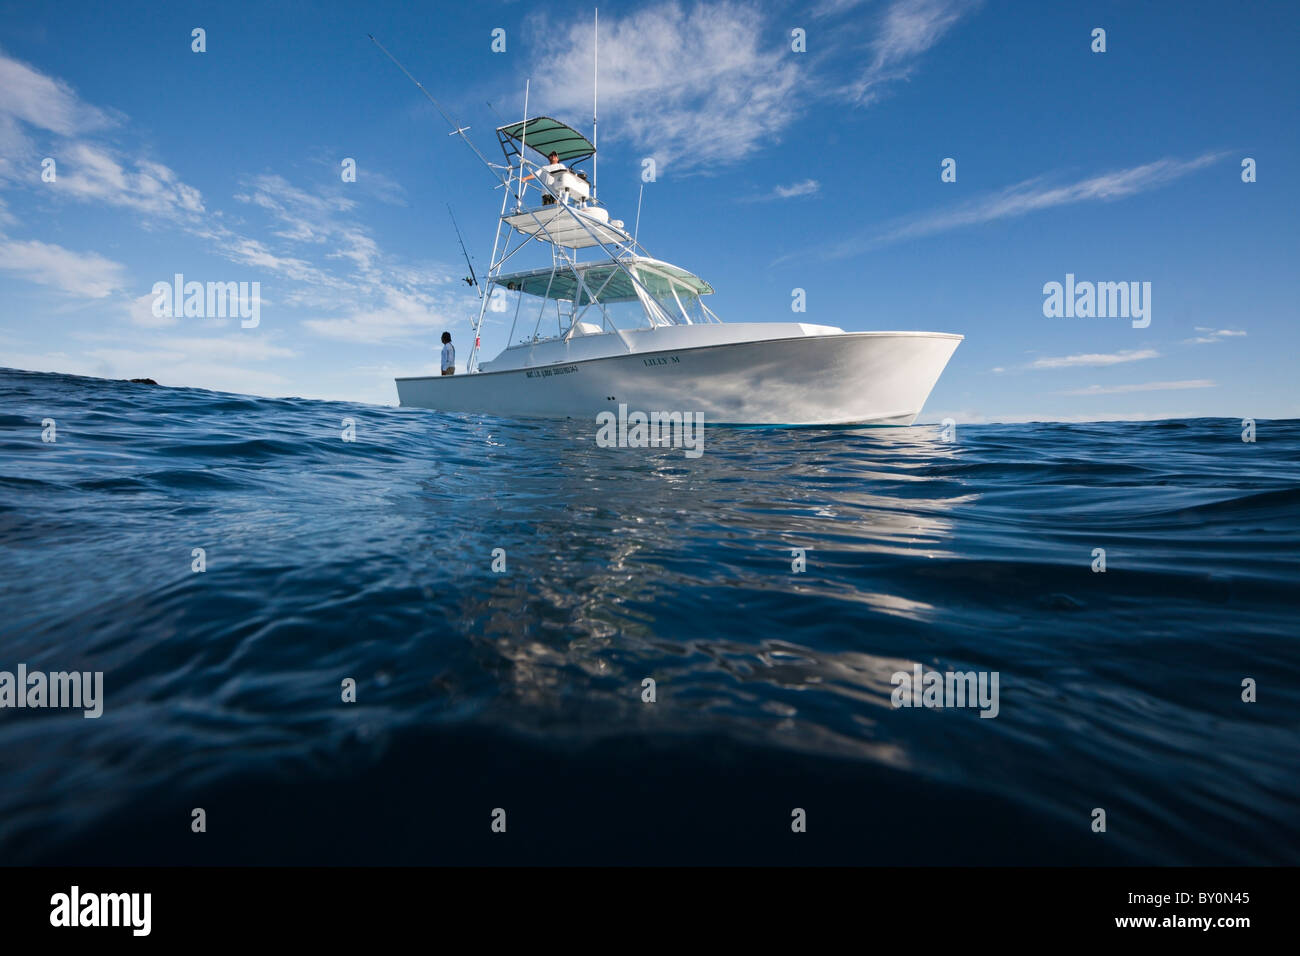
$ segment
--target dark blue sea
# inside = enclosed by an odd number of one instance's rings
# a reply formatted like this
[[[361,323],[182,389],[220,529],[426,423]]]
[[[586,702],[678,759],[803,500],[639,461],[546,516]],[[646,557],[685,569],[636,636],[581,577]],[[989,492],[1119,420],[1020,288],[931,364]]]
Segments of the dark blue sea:
[[[935,426],[889,429],[708,429],[698,460],[677,449],[600,448],[591,422],[517,422],[343,403],[251,397],[66,376],[0,371],[0,670],[103,672],[103,716],[88,720],[76,709],[0,708],[0,863],[457,863],[1300,864],[1300,652],[1300,421],[1258,421],[1255,443],[1242,442],[1241,420],[958,426],[950,443]],[[893,707],[894,676],[922,671],[999,674],[998,716],[969,707]]]

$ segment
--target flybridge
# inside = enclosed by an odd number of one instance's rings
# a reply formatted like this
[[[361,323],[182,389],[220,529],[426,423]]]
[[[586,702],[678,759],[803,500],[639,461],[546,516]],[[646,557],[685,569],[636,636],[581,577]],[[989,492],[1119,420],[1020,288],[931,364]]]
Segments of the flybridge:
[[[555,152],[560,163],[576,163],[595,155],[596,147],[585,136],[560,121],[544,116],[537,116],[530,119],[498,128],[497,132],[502,148],[508,159],[512,154],[519,154],[525,146],[530,147],[543,157],[548,157]]]

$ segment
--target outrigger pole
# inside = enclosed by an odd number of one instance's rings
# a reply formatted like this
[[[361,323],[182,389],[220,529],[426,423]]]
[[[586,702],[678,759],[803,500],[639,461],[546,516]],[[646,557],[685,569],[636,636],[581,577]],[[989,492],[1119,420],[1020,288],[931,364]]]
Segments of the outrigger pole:
[[[597,192],[597,162],[598,158],[595,150],[597,146],[597,116],[598,94],[598,8],[595,8],[593,39],[593,111],[592,144],[593,149],[592,160],[592,174],[591,197],[595,200]]]
[[[484,164],[504,183],[506,182],[496,171],[496,167],[486,158],[472,141],[464,134],[469,127],[462,127],[456,123],[443,107],[415,77],[371,34],[367,34],[374,44],[414,83],[436,108],[439,113],[452,129],[451,135],[458,135],[473,151]]]

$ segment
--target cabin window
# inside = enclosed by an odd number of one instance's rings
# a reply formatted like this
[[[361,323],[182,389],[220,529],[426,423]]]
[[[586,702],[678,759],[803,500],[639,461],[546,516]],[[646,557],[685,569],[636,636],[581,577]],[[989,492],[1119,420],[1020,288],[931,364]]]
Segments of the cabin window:
[[[636,273],[642,284],[662,310],[677,324],[694,323],[702,323],[707,321],[698,295],[691,289],[682,283],[662,274],[647,269],[639,268]]]
[[[622,301],[607,301],[599,303],[580,316],[582,321],[599,323],[608,328],[632,329],[645,326],[647,322],[646,314],[639,300],[634,299]],[[607,316],[608,322],[603,321]]]

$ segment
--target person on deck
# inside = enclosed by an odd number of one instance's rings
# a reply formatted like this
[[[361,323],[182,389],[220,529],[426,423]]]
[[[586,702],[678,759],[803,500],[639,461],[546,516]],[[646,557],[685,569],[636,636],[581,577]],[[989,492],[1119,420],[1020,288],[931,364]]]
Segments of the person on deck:
[[[544,167],[544,171],[553,173],[564,170],[564,166],[560,165],[558,153],[553,150],[548,157],[548,166]],[[555,198],[548,193],[544,193],[542,200],[543,205],[554,204]],[[530,174],[523,179],[524,183],[534,178],[534,174]]]
[[[449,332],[443,331],[441,338],[443,345],[441,357],[441,375],[455,375],[455,351],[454,347],[451,343],[451,336]]]

